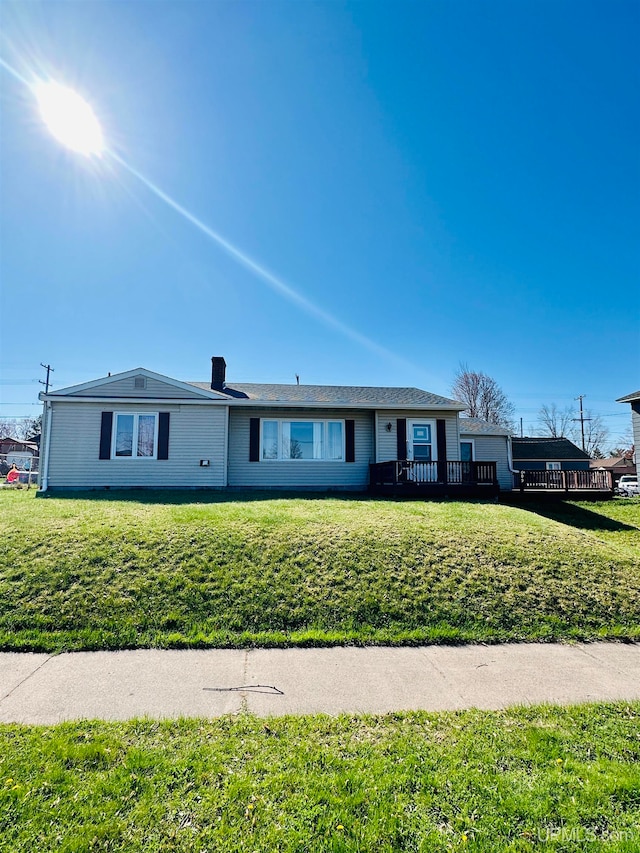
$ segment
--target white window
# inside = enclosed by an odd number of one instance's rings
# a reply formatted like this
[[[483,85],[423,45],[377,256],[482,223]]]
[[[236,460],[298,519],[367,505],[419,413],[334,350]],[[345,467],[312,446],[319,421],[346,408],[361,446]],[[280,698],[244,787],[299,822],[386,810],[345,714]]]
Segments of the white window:
[[[142,458],[155,459],[157,452],[157,440],[158,418],[156,413],[139,413],[115,413],[111,457],[116,458]]]
[[[344,439],[344,421],[277,420],[263,419],[261,423],[261,460],[266,461],[291,461],[295,460],[310,461],[344,461],[345,456]]]
[[[561,469],[561,463],[559,462],[546,462],[546,470],[549,471],[560,471]]]

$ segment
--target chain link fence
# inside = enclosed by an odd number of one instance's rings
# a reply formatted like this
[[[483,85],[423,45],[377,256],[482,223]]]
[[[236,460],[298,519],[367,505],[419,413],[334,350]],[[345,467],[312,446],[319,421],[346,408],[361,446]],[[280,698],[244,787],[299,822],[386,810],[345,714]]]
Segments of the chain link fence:
[[[0,454],[0,488],[31,488],[37,486],[39,466],[39,457],[32,452],[17,448]]]

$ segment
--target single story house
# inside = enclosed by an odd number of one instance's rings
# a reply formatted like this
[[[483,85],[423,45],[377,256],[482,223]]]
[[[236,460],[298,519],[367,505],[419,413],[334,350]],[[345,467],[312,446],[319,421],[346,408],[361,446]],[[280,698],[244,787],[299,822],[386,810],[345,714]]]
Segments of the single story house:
[[[567,438],[537,437],[514,437],[512,441],[513,467],[519,471],[537,471],[590,470],[590,456]]]
[[[39,395],[44,404],[40,475],[40,490],[138,488],[219,488],[384,490],[389,486],[423,490],[428,494],[487,494],[512,487],[510,437],[504,429],[460,416],[464,404],[417,388],[264,384],[227,382],[225,359],[213,356],[210,382],[184,382],[140,368]]]
[[[636,465],[634,464],[632,456],[623,456],[619,457],[612,457],[601,459],[592,459],[589,467],[593,470],[606,470],[611,472],[614,486],[619,482],[620,478],[624,475],[636,475]]]
[[[640,391],[635,392],[617,399],[616,402],[625,403],[630,403],[631,407],[631,412],[634,447],[634,461],[636,466],[636,470],[640,470]]]
[[[15,463],[22,470],[35,470],[37,467],[38,451],[38,443],[31,441],[25,441],[10,437],[0,438],[0,474],[5,474],[9,467]]]

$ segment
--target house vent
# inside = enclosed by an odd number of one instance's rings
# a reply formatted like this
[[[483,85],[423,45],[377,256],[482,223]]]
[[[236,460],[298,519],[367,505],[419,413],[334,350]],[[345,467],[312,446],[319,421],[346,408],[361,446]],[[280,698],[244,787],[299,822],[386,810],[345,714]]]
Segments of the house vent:
[[[146,389],[146,378],[142,376],[135,377],[134,384],[135,389]]]

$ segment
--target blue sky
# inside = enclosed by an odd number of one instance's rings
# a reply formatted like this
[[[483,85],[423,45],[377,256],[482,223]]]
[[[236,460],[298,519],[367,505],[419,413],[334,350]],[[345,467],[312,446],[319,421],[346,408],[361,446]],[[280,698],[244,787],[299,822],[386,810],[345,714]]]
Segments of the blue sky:
[[[51,77],[78,90],[92,103],[116,154],[195,217],[311,304],[372,344],[365,343],[287,297],[226,251],[109,156],[97,163],[61,148],[40,122],[30,90],[0,67],[0,269],[2,296],[0,416],[36,415],[41,362],[52,364],[57,388],[140,366],[184,380],[207,380],[211,354],[226,357],[229,378],[239,381],[292,382],[335,384],[413,385],[446,395],[461,361],[496,378],[531,434],[542,403],[566,406],[583,393],[585,406],[606,417],[612,443],[629,427],[629,410],[614,399],[640,388],[639,292],[640,250],[640,130],[637,2],[465,2],[218,2],[2,0],[0,56],[27,79]]]

